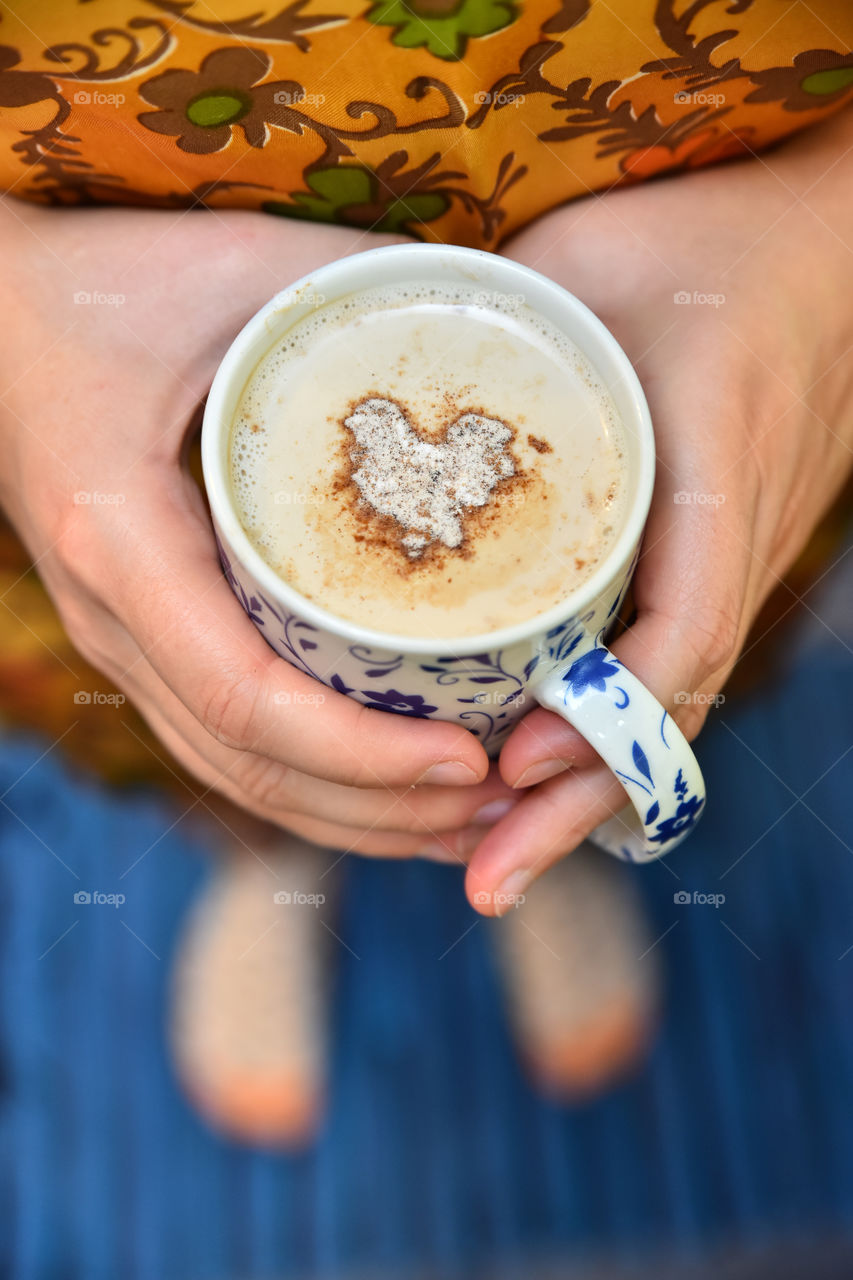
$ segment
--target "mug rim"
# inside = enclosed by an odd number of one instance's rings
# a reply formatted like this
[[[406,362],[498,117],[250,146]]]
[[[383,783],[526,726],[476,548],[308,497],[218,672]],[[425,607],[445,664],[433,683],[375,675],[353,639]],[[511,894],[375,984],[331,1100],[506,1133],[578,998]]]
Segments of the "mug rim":
[[[647,401],[632,363],[614,336],[593,311],[565,288],[531,268],[489,252],[456,245],[416,244],[387,245],[333,260],[284,287],[245,323],[221,360],[208,394],[203,417],[201,448],[203,477],[214,525],[227,542],[229,550],[269,596],[315,626],[353,644],[412,654],[433,654],[440,649],[460,656],[502,648],[539,636],[573,616],[578,616],[612,584],[621,567],[629,562],[640,541],[651,503],[655,469],[655,443]],[[604,348],[609,359],[616,365],[635,418],[627,427],[638,439],[639,454],[629,507],[622,529],[607,556],[590,577],[547,610],[508,627],[457,637],[413,636],[375,630],[343,618],[300,594],[264,560],[243,528],[232,499],[221,447],[233,425],[222,404],[238,378],[241,394],[251,374],[286,329],[272,323],[288,311],[299,312],[298,293],[320,288],[327,278],[331,286],[370,269],[370,260],[398,258],[402,282],[407,268],[444,256],[467,265],[475,272],[486,262],[491,273],[497,272],[510,282],[535,280],[537,289],[551,296],[556,306],[571,317]],[[596,360],[572,332],[566,334],[589,361],[612,397],[611,380],[604,376]],[[333,292],[324,304],[371,285],[368,280]],[[476,278],[471,281],[497,292],[500,281]],[[266,348],[256,355],[261,336],[270,338]]]

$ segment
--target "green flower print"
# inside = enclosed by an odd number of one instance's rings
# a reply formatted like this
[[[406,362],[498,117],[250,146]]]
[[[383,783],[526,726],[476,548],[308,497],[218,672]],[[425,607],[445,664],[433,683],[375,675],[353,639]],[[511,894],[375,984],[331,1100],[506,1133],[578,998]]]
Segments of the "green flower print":
[[[447,60],[458,60],[464,55],[468,38],[488,36],[511,24],[518,16],[517,0],[376,0],[365,16],[374,24],[394,27],[391,43],[409,49],[424,47],[434,56]]]
[[[264,51],[235,47],[216,50],[205,58],[198,72],[173,68],[143,83],[139,90],[140,98],[159,110],[139,114],[139,124],[156,133],[176,138],[178,147],[183,151],[205,155],[220,151],[232,141],[232,127],[239,127],[251,147],[262,148],[267,142],[269,125],[300,133],[304,122],[297,109],[304,92],[301,85],[292,81],[261,82],[270,69],[272,58]]]
[[[317,170],[305,179],[311,192],[293,192],[293,203],[271,201],[264,204],[265,211],[282,216],[357,226],[389,233],[413,234],[411,225],[431,221],[443,214],[450,203],[441,192],[407,191],[405,181],[401,183],[401,193],[394,193],[393,183],[381,183],[375,172],[360,166],[342,165]]]

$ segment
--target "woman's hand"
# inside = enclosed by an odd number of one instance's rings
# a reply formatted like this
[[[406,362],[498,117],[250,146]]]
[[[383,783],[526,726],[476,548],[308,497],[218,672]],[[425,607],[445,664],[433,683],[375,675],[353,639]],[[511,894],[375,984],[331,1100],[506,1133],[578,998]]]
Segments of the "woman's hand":
[[[651,409],[659,455],[656,488],[633,592],[638,618],[612,650],[657,696],[689,739],[695,738],[737,658],[761,604],[792,563],[841,486],[853,460],[853,300],[849,286],[853,256],[851,236],[853,113],[848,112],[761,158],[592,197],[544,216],[505,245],[504,253],[554,279],[589,305],[611,329],[638,369]],[[600,822],[626,805],[625,791],[585,740],[555,714],[537,708],[524,719],[504,745],[500,773],[512,787],[533,789],[482,841],[470,861],[466,887],[471,901],[486,914],[503,913],[490,895],[523,893],[525,885],[573,848]]]
[[[80,652],[130,697],[177,759],[203,781],[245,808],[321,844],[398,856],[425,851],[450,858],[442,834],[464,828],[460,848],[477,838],[477,811],[510,793],[474,738],[457,726],[387,715],[327,690],[320,706],[292,695],[316,692],[316,684],[273,653],[249,621],[222,577],[206,508],[185,464],[188,434],[220,360],[240,327],[270,296],[316,266],[355,251],[399,239],[245,213],[42,209],[7,200],[0,203],[0,297],[6,322],[0,357],[0,437],[4,454],[0,496]]]

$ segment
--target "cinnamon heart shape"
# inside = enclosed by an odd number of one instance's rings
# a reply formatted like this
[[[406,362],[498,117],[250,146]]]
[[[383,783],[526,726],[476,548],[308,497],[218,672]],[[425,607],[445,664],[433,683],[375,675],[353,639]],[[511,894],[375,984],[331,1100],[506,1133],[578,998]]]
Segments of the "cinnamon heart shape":
[[[358,403],[343,424],[354,436],[357,447],[349,455],[356,468],[351,475],[364,501],[379,515],[392,518],[407,531],[400,542],[409,558],[418,558],[432,542],[440,542],[449,548],[460,547],[464,537],[463,516],[466,510],[486,505],[496,485],[516,473],[515,463],[506,446],[514,434],[501,420],[470,412],[460,416],[444,430],[444,438],[436,442],[424,440],[413,427],[404,409],[392,400],[372,396]]]

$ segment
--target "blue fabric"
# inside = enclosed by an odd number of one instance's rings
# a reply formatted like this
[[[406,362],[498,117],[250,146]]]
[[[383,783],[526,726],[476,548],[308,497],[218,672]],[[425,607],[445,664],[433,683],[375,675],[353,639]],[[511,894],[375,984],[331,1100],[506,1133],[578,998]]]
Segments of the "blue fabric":
[[[163,1031],[171,959],[182,917],[208,870],[205,851],[174,827],[174,811],[156,796],[118,796],[74,775],[50,744],[13,736],[0,741],[2,1131],[0,1268],[15,1280],[236,1280],[432,1268],[443,1276],[501,1259],[604,1253],[629,1259],[663,1251],[699,1256],[720,1241],[743,1240],[756,1248],[782,1234],[849,1233],[853,1225],[853,1122],[849,1094],[853,1057],[853,750],[853,665],[846,645],[829,637],[804,647],[794,670],[770,692],[714,711],[698,747],[710,795],[704,821],[668,864],[626,869],[642,889],[665,962],[669,990],[665,1023],[648,1066],[635,1080],[586,1107],[567,1111],[538,1101],[521,1078],[508,1037],[485,925],[464,905],[455,868],[350,860],[345,875],[331,1107],[316,1148],[295,1160],[258,1154],[215,1140],[185,1105],[172,1077]],[[126,894],[121,907],[74,904],[79,890]],[[676,904],[676,891],[725,894],[724,905]]]

